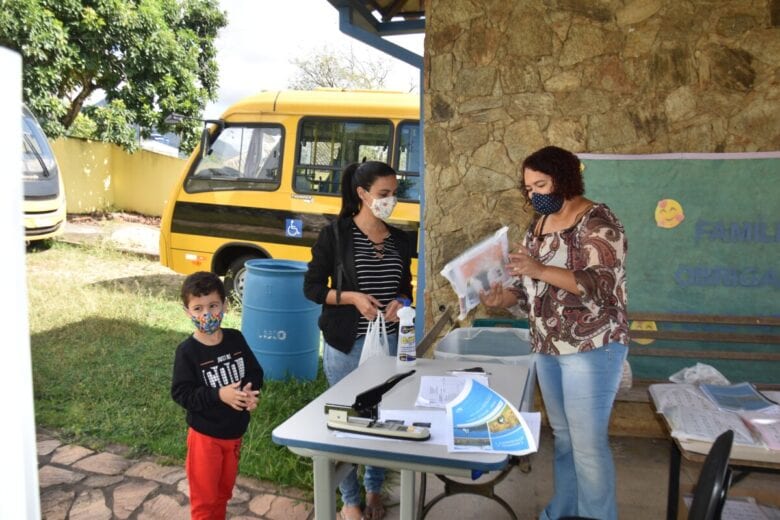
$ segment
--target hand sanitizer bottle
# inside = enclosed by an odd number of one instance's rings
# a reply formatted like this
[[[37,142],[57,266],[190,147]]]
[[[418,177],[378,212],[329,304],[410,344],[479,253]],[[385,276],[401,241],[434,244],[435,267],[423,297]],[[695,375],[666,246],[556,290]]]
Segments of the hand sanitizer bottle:
[[[410,367],[416,365],[416,339],[414,322],[415,310],[411,307],[408,299],[402,300],[403,306],[398,312],[399,322],[399,329],[397,355],[397,367]]]

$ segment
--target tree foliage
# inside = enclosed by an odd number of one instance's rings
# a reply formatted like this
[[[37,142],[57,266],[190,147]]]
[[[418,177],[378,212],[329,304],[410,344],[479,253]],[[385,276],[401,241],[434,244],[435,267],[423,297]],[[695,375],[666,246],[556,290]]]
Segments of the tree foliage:
[[[0,44],[20,52],[23,59],[23,98],[37,116],[49,137],[65,135],[81,113],[93,123],[80,125],[80,132],[93,127],[96,138],[119,144],[131,151],[136,145],[134,125],[138,125],[142,136],[147,136],[154,127],[162,132],[173,130],[189,135],[199,125],[187,118],[173,128],[164,121],[174,111],[197,119],[208,102],[215,99],[218,83],[215,42],[218,31],[227,24],[226,15],[218,9],[218,0],[0,0]],[[86,99],[100,91],[105,93],[107,105],[85,108]]]
[[[385,82],[390,70],[390,62],[386,59],[358,56],[351,47],[348,51],[333,49],[329,47],[324,47],[310,52],[306,57],[294,59],[290,62],[298,68],[288,85],[291,89],[308,90],[319,87],[325,87],[347,89],[381,89],[385,87]]]

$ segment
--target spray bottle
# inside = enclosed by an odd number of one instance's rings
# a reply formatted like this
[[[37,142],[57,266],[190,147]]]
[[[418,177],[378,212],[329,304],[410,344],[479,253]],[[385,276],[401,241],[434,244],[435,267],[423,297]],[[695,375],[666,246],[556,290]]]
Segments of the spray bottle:
[[[416,339],[414,321],[415,311],[410,305],[410,299],[401,300],[403,307],[397,313],[399,320],[399,330],[397,354],[397,367],[410,367],[416,365]]]

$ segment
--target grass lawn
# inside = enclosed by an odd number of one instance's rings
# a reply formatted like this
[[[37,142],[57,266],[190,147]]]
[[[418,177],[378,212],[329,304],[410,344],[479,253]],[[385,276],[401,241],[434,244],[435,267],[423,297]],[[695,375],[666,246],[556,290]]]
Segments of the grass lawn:
[[[26,256],[36,420],[39,426],[55,430],[66,440],[98,449],[114,443],[126,446],[131,457],[154,454],[163,462],[184,463],[186,428],[183,410],[170,399],[170,382],[175,348],[193,329],[182,309],[178,294],[183,277],[150,260],[100,247],[79,247],[55,242],[49,250],[30,251]],[[312,488],[311,462],[271,442],[271,430],[327,388],[321,368],[317,380],[312,382],[267,382],[244,440],[240,473],[245,475],[307,490]],[[229,309],[224,325],[240,329],[240,308]]]

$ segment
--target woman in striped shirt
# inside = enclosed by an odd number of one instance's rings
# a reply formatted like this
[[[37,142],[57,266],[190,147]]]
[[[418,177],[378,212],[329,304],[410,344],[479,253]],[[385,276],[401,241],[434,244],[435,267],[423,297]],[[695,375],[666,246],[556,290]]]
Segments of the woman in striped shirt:
[[[395,356],[397,347],[398,311],[402,305],[399,300],[412,297],[410,264],[413,244],[405,232],[386,223],[395,206],[398,183],[395,171],[387,164],[375,160],[347,166],[342,175],[342,206],[338,219],[322,230],[312,250],[312,257],[304,282],[304,294],[324,307],[319,322],[325,341],[323,364],[328,383],[332,386],[358,366],[368,324],[381,310],[386,318],[390,354]],[[339,485],[344,505],[340,516],[345,519],[380,519],[385,515],[380,495],[385,469],[367,466],[365,470],[366,505],[365,512],[360,509],[360,488],[354,468]]]

